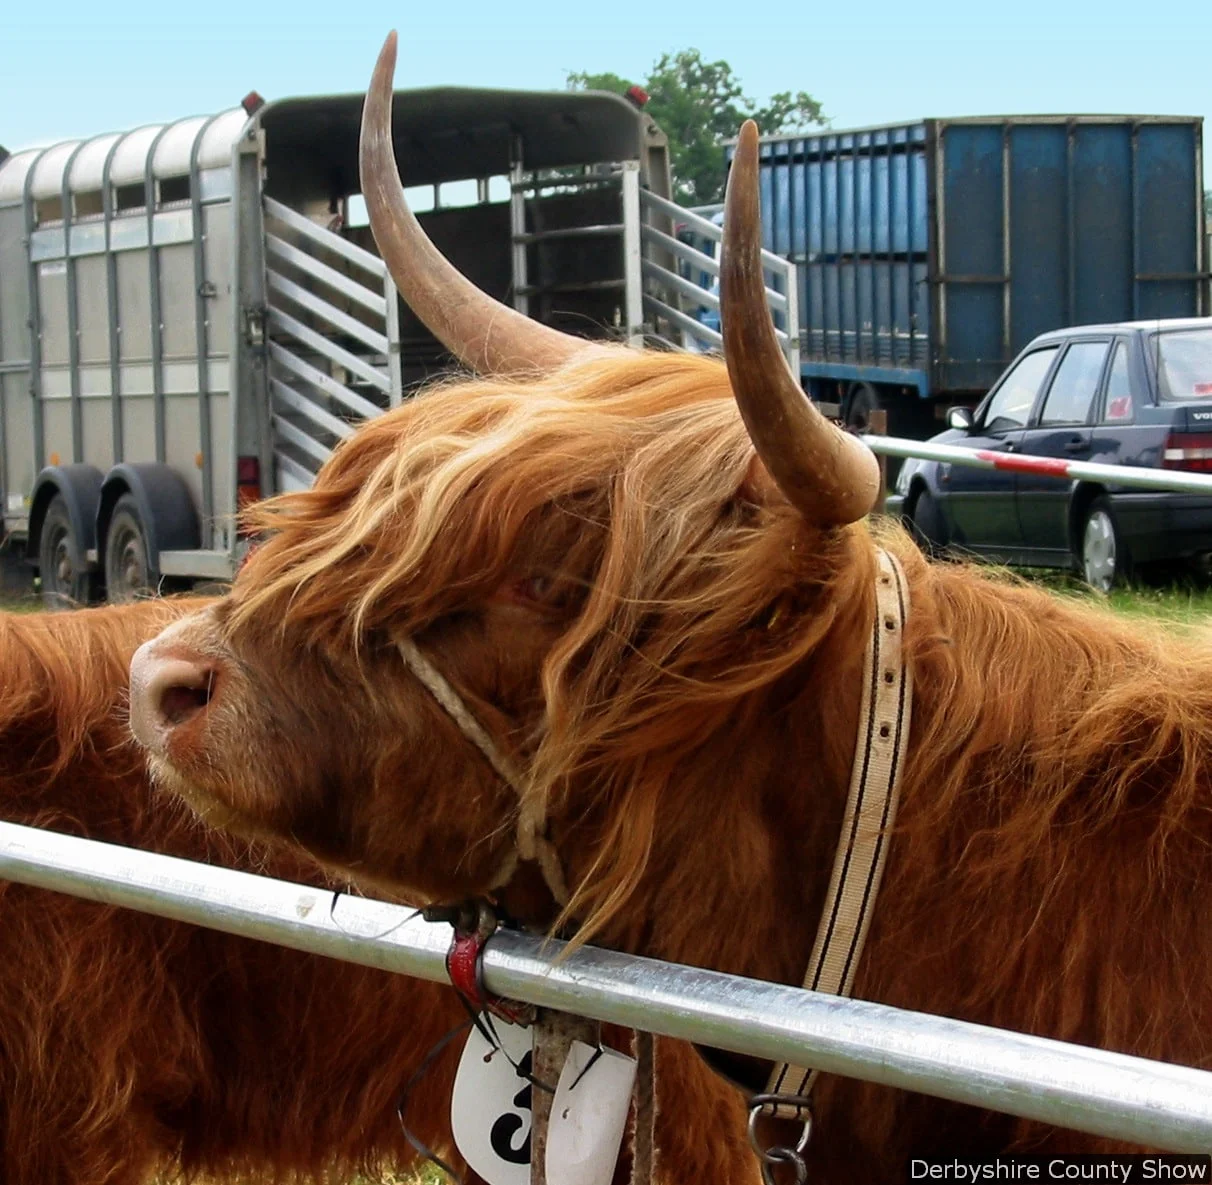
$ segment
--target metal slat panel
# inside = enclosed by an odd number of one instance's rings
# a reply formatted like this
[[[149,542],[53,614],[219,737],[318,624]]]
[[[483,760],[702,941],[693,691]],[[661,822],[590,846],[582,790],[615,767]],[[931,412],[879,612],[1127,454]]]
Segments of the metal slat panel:
[[[645,259],[642,264],[642,276],[653,280],[662,287],[678,292],[696,304],[715,310],[720,308],[720,298],[710,291],[679,275],[661,267]]]
[[[311,275],[380,316],[386,316],[386,302],[383,296],[372,291],[289,243],[272,234],[266,234],[266,245],[269,253]]]
[[[697,269],[717,277],[721,274],[718,260],[679,240],[655,228],[646,225],[641,228],[642,240],[669,252],[690,263]]]
[[[353,434],[354,427],[314,403],[299,391],[278,379],[271,377],[270,384],[276,402],[294,412],[307,418],[326,431],[343,439]]]
[[[264,206],[266,214],[336,254],[340,255],[359,267],[367,271],[380,280],[387,276],[386,266],[379,257],[319,226],[304,216],[269,197],[264,197]]]
[[[278,309],[271,308],[269,315],[270,322],[318,352],[350,370],[385,393],[390,394],[390,378],[357,356],[333,343],[301,322]]]
[[[281,438],[303,451],[322,465],[331,457],[331,449],[317,441],[279,414],[272,414],[271,419],[274,430]]]
[[[297,304],[320,317],[332,325],[384,356],[389,353],[389,342],[387,336],[377,332],[281,274],[271,269],[267,271],[268,285]]]
[[[269,342],[269,350],[271,361],[285,368],[311,384],[323,390],[355,414],[365,419],[375,418],[382,413],[382,409],[372,402],[347,389],[330,376],[295,355],[277,342]]]
[[[299,492],[309,490],[315,479],[315,474],[288,456],[275,453],[275,476],[278,492]]]
[[[722,349],[723,340],[722,335],[655,297],[645,293],[643,298],[644,308],[668,319],[695,337]]]

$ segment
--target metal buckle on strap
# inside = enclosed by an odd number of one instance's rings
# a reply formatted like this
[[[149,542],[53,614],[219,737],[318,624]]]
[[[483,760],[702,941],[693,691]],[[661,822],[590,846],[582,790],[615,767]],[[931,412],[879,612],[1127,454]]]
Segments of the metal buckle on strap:
[[[807,1169],[803,1155],[811,1138],[812,1122],[809,1100],[804,1095],[781,1094],[758,1094],[749,1099],[748,1137],[752,1149],[759,1159],[764,1185],[775,1185],[774,1174],[777,1165],[786,1164],[791,1165],[795,1174],[796,1185],[806,1185]],[[786,1145],[763,1146],[756,1129],[757,1121],[762,1114],[780,1116],[790,1110],[801,1124],[801,1131],[794,1147]]]

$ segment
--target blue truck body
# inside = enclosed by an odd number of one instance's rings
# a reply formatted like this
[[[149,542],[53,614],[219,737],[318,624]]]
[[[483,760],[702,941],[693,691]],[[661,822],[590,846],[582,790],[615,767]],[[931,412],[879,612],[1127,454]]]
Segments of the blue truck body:
[[[975,403],[1025,344],[1041,332],[1086,323],[1207,315],[1209,300],[1203,212],[1202,119],[1195,117],[1088,116],[943,118],[863,130],[767,137],[761,144],[764,245],[797,264],[802,375],[806,391],[823,402],[835,403],[850,423],[861,426],[875,407],[887,409],[890,432],[928,435],[946,405]]]

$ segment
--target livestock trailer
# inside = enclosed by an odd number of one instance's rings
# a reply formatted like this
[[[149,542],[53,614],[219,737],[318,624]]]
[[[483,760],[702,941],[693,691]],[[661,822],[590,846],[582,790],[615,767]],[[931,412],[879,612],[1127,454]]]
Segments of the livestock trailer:
[[[922,121],[867,129],[766,137],[761,144],[764,245],[797,265],[800,365],[804,386],[816,399],[837,404],[849,423],[862,428],[871,409],[886,408],[893,435],[928,435],[947,404],[974,404],[1024,345],[1040,333],[1077,324],[1205,315],[1210,311],[1203,208],[1202,119],[1176,116],[997,116]]]
[[[239,109],[0,157],[0,485],[7,542],[38,568],[46,600],[124,599],[164,581],[229,580],[244,548],[234,514],[242,504],[277,491],[306,488],[337,442],[452,362],[397,296],[377,253],[359,195],[357,160],[362,95],[296,98],[265,104],[253,93]],[[590,337],[685,344],[687,336],[716,337],[683,311],[693,253],[676,239],[665,136],[635,103],[614,94],[441,88],[396,92],[394,114],[396,158],[424,227],[450,260],[483,289],[545,323]]]

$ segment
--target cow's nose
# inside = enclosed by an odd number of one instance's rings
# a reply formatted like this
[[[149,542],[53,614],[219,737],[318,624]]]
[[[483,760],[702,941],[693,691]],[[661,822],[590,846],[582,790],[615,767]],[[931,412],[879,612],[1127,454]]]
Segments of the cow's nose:
[[[140,647],[133,656],[131,664],[131,728],[137,739],[154,752],[161,751],[172,731],[197,716],[207,708],[214,692],[217,670],[214,663],[203,659],[184,656],[179,652],[165,654],[158,650],[158,640],[154,639]]]

